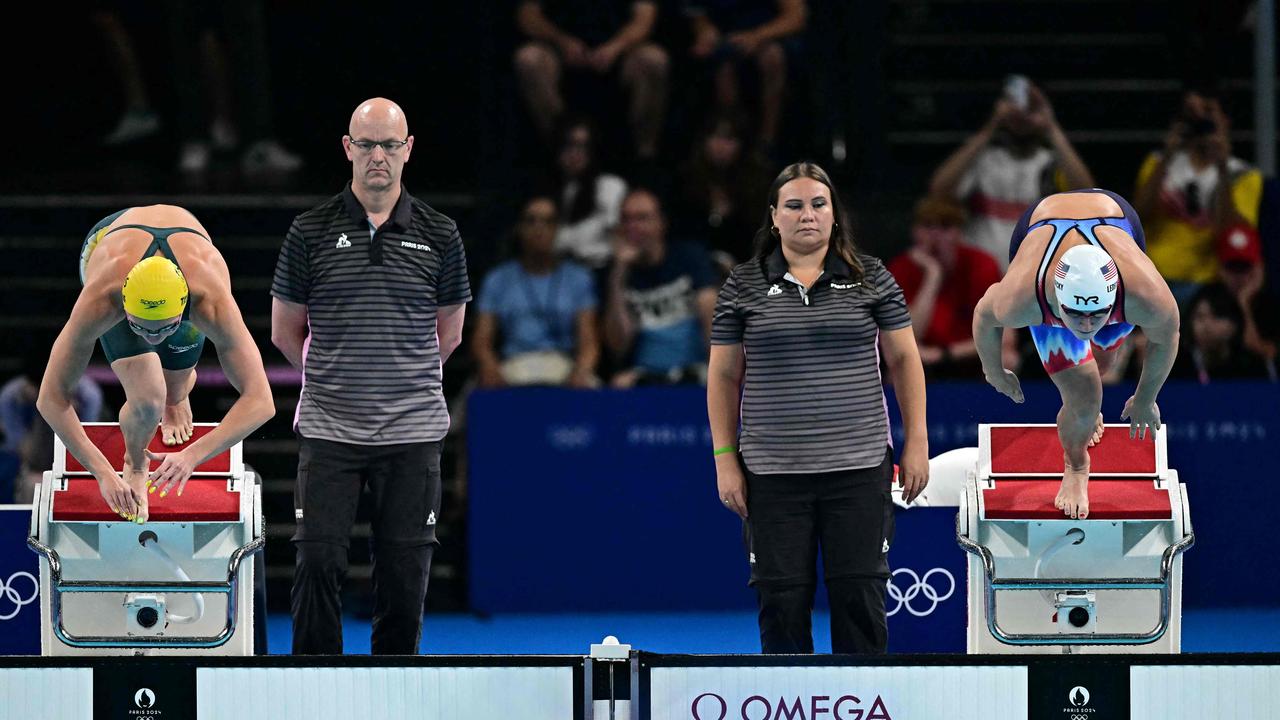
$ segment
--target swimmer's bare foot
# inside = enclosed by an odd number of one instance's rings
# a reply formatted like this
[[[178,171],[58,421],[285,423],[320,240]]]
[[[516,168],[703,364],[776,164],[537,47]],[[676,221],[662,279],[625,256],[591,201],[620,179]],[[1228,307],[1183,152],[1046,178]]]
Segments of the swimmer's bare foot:
[[[1094,432],[1089,441],[1088,447],[1093,447],[1100,441],[1105,431],[1105,424],[1101,412],[1098,416]]]
[[[162,443],[168,446],[179,445],[189,440],[193,433],[193,416],[188,396],[175,405],[166,405],[161,424]]]
[[[1055,507],[1059,508],[1068,517],[1082,520],[1087,518],[1089,510],[1087,487],[1089,472],[1089,464],[1087,460],[1083,467],[1076,468],[1064,460],[1064,471],[1062,483],[1060,490],[1054,502]]]

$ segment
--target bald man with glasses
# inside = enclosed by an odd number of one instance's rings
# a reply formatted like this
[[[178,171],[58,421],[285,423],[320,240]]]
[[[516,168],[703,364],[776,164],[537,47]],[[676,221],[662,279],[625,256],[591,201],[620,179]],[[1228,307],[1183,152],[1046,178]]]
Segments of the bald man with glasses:
[[[466,302],[471,299],[462,240],[453,221],[408,193],[400,179],[414,147],[404,111],[390,99],[374,98],[356,108],[341,144],[352,167],[352,180],[341,193],[296,218],[281,249],[273,284],[272,341],[304,377],[294,424],[299,440],[299,459],[295,491],[296,569],[292,598],[294,654],[342,654],[340,592],[345,579],[350,538],[360,497],[366,486],[370,492],[375,603],[371,651],[376,654],[415,654],[419,646],[423,608],[441,508],[440,449],[450,421],[442,392],[443,365],[460,342]]]

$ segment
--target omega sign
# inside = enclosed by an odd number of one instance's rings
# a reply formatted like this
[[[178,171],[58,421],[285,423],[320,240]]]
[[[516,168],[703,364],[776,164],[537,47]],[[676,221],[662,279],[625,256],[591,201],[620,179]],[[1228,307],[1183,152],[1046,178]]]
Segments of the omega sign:
[[[716,693],[707,692],[695,697],[690,708],[690,720],[893,720],[881,696],[877,695],[872,700],[864,701],[851,693],[836,697],[821,695],[782,697],[773,699],[758,695],[752,695],[739,702],[735,699],[728,699]]]

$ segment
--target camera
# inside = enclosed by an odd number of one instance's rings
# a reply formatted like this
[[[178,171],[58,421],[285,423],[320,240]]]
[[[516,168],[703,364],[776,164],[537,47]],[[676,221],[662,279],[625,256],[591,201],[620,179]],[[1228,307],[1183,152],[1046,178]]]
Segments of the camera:
[[[1182,127],[1182,135],[1187,138],[1194,138],[1208,136],[1218,131],[1218,124],[1212,115],[1196,111],[1188,108],[1179,113],[1177,118]]]
[[[1094,592],[1079,590],[1070,590],[1057,593],[1055,597],[1056,622],[1061,632],[1068,633],[1097,632],[1096,599]]]
[[[124,601],[126,626],[127,634],[137,636],[153,636],[162,635],[168,624],[166,602],[164,596],[151,594],[129,594]]]
[[[1192,137],[1198,137],[1210,135],[1217,132],[1217,123],[1210,117],[1201,117],[1192,119],[1187,123],[1188,135]]]

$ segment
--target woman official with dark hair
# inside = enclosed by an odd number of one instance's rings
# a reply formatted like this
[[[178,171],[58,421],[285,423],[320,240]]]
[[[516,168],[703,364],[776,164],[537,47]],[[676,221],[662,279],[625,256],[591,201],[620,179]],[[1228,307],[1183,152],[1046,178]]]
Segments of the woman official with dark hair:
[[[902,291],[879,259],[857,252],[841,205],[828,175],[814,163],[796,163],[783,170],[770,187],[768,214],[756,236],[757,256],[735,268],[720,292],[713,323],[708,380],[708,408],[721,502],[743,518],[753,588],[757,591],[763,653],[813,653],[811,614],[816,584],[816,558],[820,547],[831,610],[832,649],[837,653],[884,653],[888,642],[884,598],[889,572],[886,556],[894,536],[891,435],[878,365],[883,351],[904,421],[905,443],[900,460],[904,496],[909,502],[929,481],[924,376]]]

